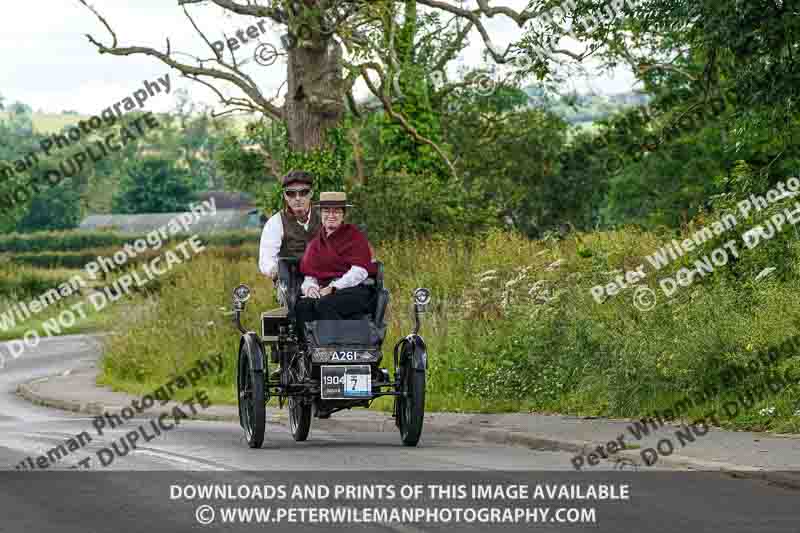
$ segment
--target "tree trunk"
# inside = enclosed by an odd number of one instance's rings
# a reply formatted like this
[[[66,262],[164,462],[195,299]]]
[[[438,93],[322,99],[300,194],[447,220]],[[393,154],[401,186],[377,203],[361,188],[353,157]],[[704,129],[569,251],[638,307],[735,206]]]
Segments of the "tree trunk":
[[[286,119],[290,148],[295,151],[307,151],[326,147],[326,131],[340,125],[344,114],[344,96],[342,72],[342,50],[340,44],[329,38],[321,39],[315,35],[313,41],[301,41],[298,46],[290,49],[288,56],[288,91],[286,99]]]

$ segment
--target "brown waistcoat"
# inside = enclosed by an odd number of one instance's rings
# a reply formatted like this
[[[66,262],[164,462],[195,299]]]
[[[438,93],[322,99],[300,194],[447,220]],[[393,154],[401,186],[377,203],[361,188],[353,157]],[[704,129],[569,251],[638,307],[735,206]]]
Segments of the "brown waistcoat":
[[[286,210],[281,210],[281,219],[283,226],[283,238],[281,247],[279,253],[279,257],[292,257],[301,258],[309,241],[313,238],[320,226],[320,218],[318,210],[312,207],[308,229],[307,231],[297,221],[296,217],[290,212]]]

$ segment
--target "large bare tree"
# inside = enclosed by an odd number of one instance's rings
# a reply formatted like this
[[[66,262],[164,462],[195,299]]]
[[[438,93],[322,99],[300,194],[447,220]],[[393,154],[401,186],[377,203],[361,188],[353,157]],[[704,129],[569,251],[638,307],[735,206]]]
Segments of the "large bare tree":
[[[479,35],[495,63],[512,63],[522,58],[528,60],[522,69],[528,71],[536,65],[540,74],[548,68],[547,62],[560,55],[579,60],[591,52],[575,53],[557,47],[559,39],[536,31],[534,21],[553,26],[552,1],[428,0],[176,0],[188,20],[208,47],[208,57],[196,57],[188,63],[177,58],[187,55],[173,49],[167,37],[164,50],[120,43],[112,26],[99,10],[80,0],[102,22],[110,36],[104,42],[92,36],[87,36],[100,52],[119,56],[146,55],[155,58],[215,92],[227,109],[222,113],[238,110],[254,112],[285,123],[291,150],[307,151],[326,147],[326,131],[341,124],[347,105],[357,115],[361,112],[353,95],[353,88],[359,79],[363,80],[385,112],[419,142],[429,144],[453,167],[444,151],[433,141],[424,137],[394,104],[399,96],[397,80],[407,58],[398,57],[397,41],[410,35],[413,43],[435,43],[439,54],[429,58],[429,69],[442,71],[464,46],[470,33]],[[245,71],[234,53],[217,50],[189,12],[192,4],[214,4],[231,13],[257,18],[267,18],[285,34],[286,74],[286,90],[282,97],[267,95]],[[525,37],[501,50],[495,45],[485,23],[491,17],[506,17],[526,30]],[[444,19],[433,33],[415,36],[419,7]],[[219,87],[222,82],[239,88],[241,96],[225,97]],[[512,9],[507,3],[526,4],[525,9]]]

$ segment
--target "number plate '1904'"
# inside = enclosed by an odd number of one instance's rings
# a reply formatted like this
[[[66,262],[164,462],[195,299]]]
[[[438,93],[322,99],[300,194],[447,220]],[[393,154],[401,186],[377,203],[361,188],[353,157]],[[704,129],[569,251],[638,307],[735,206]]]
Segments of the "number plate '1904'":
[[[371,382],[371,373],[369,365],[323,365],[321,368],[321,397],[324,399],[344,399],[370,397],[372,396]]]

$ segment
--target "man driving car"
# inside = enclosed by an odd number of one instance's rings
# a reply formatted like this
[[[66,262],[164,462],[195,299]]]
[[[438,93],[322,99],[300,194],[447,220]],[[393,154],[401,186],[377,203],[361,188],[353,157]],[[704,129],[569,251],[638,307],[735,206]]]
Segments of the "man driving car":
[[[292,170],[282,178],[284,209],[270,217],[263,229],[260,243],[259,268],[261,272],[275,280],[278,272],[278,257],[292,257],[301,258],[309,241],[313,238],[320,226],[320,217],[317,210],[312,209],[313,177],[307,172],[300,170]]]

